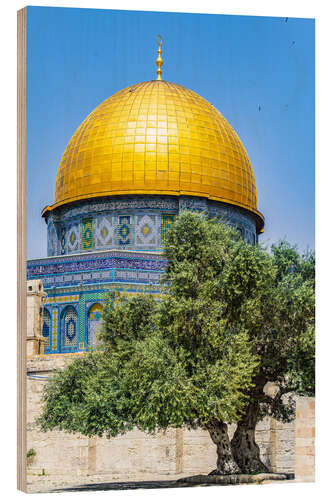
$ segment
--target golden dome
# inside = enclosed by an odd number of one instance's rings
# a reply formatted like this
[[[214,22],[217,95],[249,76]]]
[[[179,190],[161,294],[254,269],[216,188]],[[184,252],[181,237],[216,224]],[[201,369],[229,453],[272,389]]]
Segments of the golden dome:
[[[58,171],[55,190],[55,204],[51,207],[47,207],[46,211],[74,201],[112,195],[153,194],[197,196],[237,205],[253,212],[263,221],[263,217],[257,210],[257,195],[255,179],[248,155],[236,133],[224,117],[207,101],[192,91],[179,85],[161,80],[154,80],[133,85],[118,92],[103,102],[86,118],[73,135],[62,157]]]

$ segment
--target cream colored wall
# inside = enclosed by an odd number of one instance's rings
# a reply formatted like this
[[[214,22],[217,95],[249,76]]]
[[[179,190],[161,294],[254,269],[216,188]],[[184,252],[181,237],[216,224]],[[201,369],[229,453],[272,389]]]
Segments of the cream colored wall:
[[[28,360],[28,387],[27,412],[28,430],[27,435],[28,449],[35,449],[36,455],[28,466],[28,479],[29,491],[40,491],[72,484],[85,484],[93,482],[105,482],[133,480],[158,480],[175,478],[209,472],[216,467],[216,450],[207,432],[203,430],[172,429],[154,436],[134,430],[124,435],[108,440],[104,438],[88,438],[78,435],[55,431],[44,433],[37,431],[34,421],[40,412],[41,405],[40,398],[45,379],[30,378],[31,376],[48,377],[54,368],[62,366],[80,354],[73,355],[31,356]],[[311,401],[306,398],[297,399],[297,414],[300,420],[289,424],[281,424],[269,418],[258,424],[256,432],[256,440],[260,447],[262,460],[275,472],[291,472],[295,470],[299,481],[305,476],[309,481],[312,461],[308,458],[302,459],[302,453],[307,453],[307,457],[311,457],[310,448],[302,449],[302,444],[306,447],[312,446],[313,442],[298,441],[301,439],[314,439],[307,436],[313,432],[308,430],[313,424]],[[231,437],[234,431],[233,425],[229,429]],[[295,429],[296,433],[296,464],[295,461]],[[307,406],[309,400],[311,404]]]
[[[44,340],[42,336],[42,323],[43,317],[42,313],[43,309],[43,305],[42,298],[46,295],[43,289],[43,285],[41,280],[27,280],[27,289],[27,356],[30,356],[34,354],[43,353]]]
[[[315,399],[313,398],[302,397],[297,399],[296,416],[296,424],[295,463],[295,475],[303,481],[315,481]]]
[[[28,359],[27,419],[28,423],[27,442],[27,449],[35,449],[36,455],[28,467],[28,483],[30,491],[46,488],[53,488],[68,484],[83,484],[89,482],[99,482],[142,479],[168,479],[172,477],[211,471],[215,468],[216,456],[215,447],[206,431],[188,431],[181,429],[171,429],[164,433],[149,435],[135,430],[109,440],[105,438],[86,438],[79,435],[55,431],[44,433],[38,431],[34,422],[40,413],[41,403],[41,392],[46,380],[31,377],[49,377],[54,368],[58,368],[73,359],[73,355],[54,355],[52,356],[33,356]]]

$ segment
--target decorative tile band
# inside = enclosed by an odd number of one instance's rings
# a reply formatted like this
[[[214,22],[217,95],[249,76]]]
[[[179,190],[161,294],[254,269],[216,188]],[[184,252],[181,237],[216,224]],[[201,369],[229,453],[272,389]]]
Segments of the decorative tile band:
[[[98,200],[82,201],[67,207],[59,207],[48,217],[56,222],[64,219],[82,216],[86,216],[92,214],[99,215],[103,212],[114,212],[126,210],[145,210],[149,209],[166,210],[174,210],[178,211],[179,204],[178,197],[166,196],[151,196],[147,195],[141,196],[110,197],[102,198]]]
[[[59,262],[54,261],[54,258],[44,259],[42,264],[37,264],[33,261],[28,261],[27,269],[28,279],[33,279],[36,277],[41,277],[46,275],[50,275],[80,272],[113,269],[133,269],[144,271],[163,271],[166,264],[165,257],[163,260],[154,256],[148,259],[146,258],[122,257],[124,258],[114,257],[112,253],[106,258],[100,258],[100,256],[94,258],[83,260],[76,260],[68,262],[63,261]],[[96,280],[100,278],[100,276],[96,276]]]
[[[69,303],[76,302],[79,300],[79,296],[76,294],[77,295],[57,296],[49,297],[51,296],[45,297],[43,299],[43,303],[46,304],[66,303]]]
[[[28,262],[28,266],[36,265],[41,266],[47,263],[59,264],[68,263],[85,262],[92,259],[95,260],[105,259],[113,257],[128,259],[148,259],[152,258],[155,260],[165,260],[165,258],[161,252],[144,251],[140,250],[135,251],[124,249],[108,249],[104,250],[96,250],[92,252],[72,255],[58,256],[51,256],[35,259],[30,259]]]
[[[166,215],[174,216],[185,210],[205,213],[212,217],[227,221],[239,228],[244,238],[250,242],[256,241],[256,226],[254,216],[249,212],[239,207],[194,196],[167,197],[167,196],[143,197],[138,196],[119,199],[92,200],[80,203],[70,207],[61,207],[48,216],[48,255],[53,256],[57,254],[63,255],[91,251],[95,249],[104,249],[121,248],[155,250],[160,249],[168,226],[163,222]]]
[[[57,347],[58,331],[58,311],[55,307],[52,312],[52,349],[53,351],[57,351]]]

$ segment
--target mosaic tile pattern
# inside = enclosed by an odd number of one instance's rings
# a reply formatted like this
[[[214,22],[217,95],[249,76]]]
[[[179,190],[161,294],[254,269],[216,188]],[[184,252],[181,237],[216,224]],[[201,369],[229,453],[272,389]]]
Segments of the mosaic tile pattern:
[[[86,294],[80,294],[79,307],[79,341],[80,345],[84,345],[85,339],[86,321],[85,306],[85,302]]]
[[[93,285],[97,283],[105,284],[114,281],[140,283],[156,283],[160,281],[163,272],[152,271],[148,272],[139,270],[131,270],[130,268],[127,270],[113,270],[106,272],[105,271],[93,273],[88,272],[78,274],[76,273],[64,275],[61,274],[48,276],[48,275],[41,277],[45,289],[49,291],[51,288],[65,286],[63,287],[74,286],[81,286],[91,284]],[[57,297],[53,298],[50,298],[50,301],[61,302]]]
[[[71,225],[70,226],[66,231],[67,235],[67,246],[68,252],[77,252],[80,248],[80,225],[79,223],[75,223]]]
[[[66,231],[65,227],[63,227],[61,228],[60,239],[60,254],[63,255],[67,253],[66,250]]]
[[[112,246],[114,243],[114,217],[110,215],[95,218],[95,245],[97,249],[104,246]]]
[[[122,246],[128,246],[132,244],[133,236],[133,231],[132,216],[128,215],[122,215],[118,217],[118,221],[116,230],[117,240],[117,245]]]
[[[52,333],[49,340],[52,344],[52,348],[45,351],[48,354],[67,352],[75,352],[85,350],[90,343],[94,342],[96,331],[100,324],[102,305],[105,299],[105,294],[111,290],[133,297],[140,293],[153,293],[157,298],[161,297],[161,290],[158,284],[146,286],[141,284],[124,284],[117,283],[113,284],[109,284],[104,288],[95,289],[97,285],[91,287],[91,291],[82,291],[78,294],[63,296],[69,298],[79,298],[79,309],[75,309],[77,302],[73,302],[73,306],[52,301],[53,297],[49,296],[49,305],[51,313],[50,326]],[[59,338],[60,342],[58,344],[58,317],[62,318],[60,323],[59,334]],[[57,288],[57,292],[61,289]]]
[[[62,338],[63,342],[62,343],[62,347],[76,347],[78,339],[77,330],[78,330],[77,323],[78,323],[77,318],[77,314],[74,308],[69,306],[65,311],[62,322]]]
[[[79,312],[79,342],[85,345],[88,340],[87,335],[87,313],[90,307],[96,302],[101,303],[104,299],[105,291],[94,291],[92,292],[80,293]]]
[[[93,345],[95,345],[95,338],[96,332],[100,326],[102,317],[102,307],[99,303],[92,305],[88,313],[88,329],[87,327],[88,333],[88,344],[92,346]]]
[[[54,225],[52,221],[48,224],[48,255],[52,256],[57,255],[58,251],[58,240],[56,230]]]
[[[133,296],[138,293],[152,293],[158,298],[162,292],[160,280],[167,262],[160,251],[160,246],[172,224],[178,211],[188,210],[208,213],[209,217],[215,217],[238,228],[244,239],[252,244],[256,237],[256,218],[249,212],[241,208],[195,196],[157,197],[138,197],[134,199],[100,200],[83,202],[81,206],[63,207],[56,213],[50,214],[48,232],[49,238],[54,229],[59,238],[56,242],[56,252],[62,255],[28,261],[27,266],[27,274],[30,279],[41,278],[48,295],[43,301],[51,313],[49,331],[50,348],[45,351],[51,353],[84,351],[94,339],[99,319],[90,308],[96,303],[101,304],[107,291],[114,290]],[[93,213],[92,207],[98,209],[103,207],[109,211]],[[119,244],[120,249],[98,250]],[[120,206],[129,208],[127,213],[119,210]],[[84,238],[89,249],[82,249]],[[53,251],[51,241],[48,244],[49,251]],[[74,230],[75,234],[71,242],[70,235]]]
[[[247,212],[243,210],[233,206],[212,201],[208,201],[208,213],[210,218],[217,218],[222,221],[227,221],[231,223],[235,226],[246,228],[250,231],[256,233],[256,228],[255,219]]]
[[[242,227],[242,233],[247,242],[256,240],[256,219],[250,212],[238,207],[195,196],[180,196],[175,205],[175,198],[165,196],[160,198],[156,196],[149,199],[145,204],[140,197],[134,199],[113,201],[97,202],[92,201],[83,203],[84,207],[79,218],[79,208],[71,209],[59,208],[58,215],[52,213],[49,218],[48,247],[49,255],[59,253],[53,250],[54,244],[50,240],[52,233],[51,228],[59,225],[59,233],[65,233],[61,250],[62,255],[101,249],[124,248],[141,250],[150,249],[159,251],[161,247],[161,235],[160,224],[162,215],[174,215],[185,210],[205,213],[212,218],[216,218],[236,226]],[[90,237],[90,228],[94,237],[87,242],[84,249],[80,247],[80,233],[84,234],[83,225],[87,220],[92,221],[87,233]],[[122,228],[123,234],[118,234],[120,216],[127,226]],[[125,206],[131,207],[128,213],[119,214],[119,208]],[[246,236],[246,230],[253,232],[250,239]],[[99,207],[101,211],[100,213],[93,211]],[[77,216],[73,219],[74,209]],[[142,221],[145,217],[145,229]],[[163,206],[170,207],[163,210]]]
[[[52,296],[44,297],[43,299],[43,303],[46,304],[54,304],[59,303],[57,304],[67,303],[71,303],[76,302],[80,299],[78,294],[71,294],[73,295],[59,296]]]
[[[51,316],[49,311],[48,310],[44,308],[43,311],[43,327],[42,334],[45,340],[44,347],[44,352],[46,353],[50,351],[51,339]]]
[[[82,249],[84,250],[88,250],[93,248],[93,219],[87,219],[82,222]]]
[[[59,222],[71,218],[81,216],[97,216],[104,212],[121,212],[125,210],[133,210],[137,209],[141,210],[150,209],[178,211],[179,201],[179,197],[173,196],[153,195],[137,196],[136,195],[123,197],[94,199],[88,201],[84,200],[75,204],[66,206],[60,206],[49,215],[48,220],[49,221]]]
[[[78,259],[65,262],[52,258],[42,264],[34,264],[34,260],[29,262],[27,271],[28,279],[43,278],[47,276],[51,279],[48,283],[63,284],[76,282],[76,283],[92,281],[93,282],[106,280],[110,281],[111,274],[107,274],[108,270],[126,270],[134,272],[139,272],[152,271],[163,272],[166,265],[166,260],[160,255],[155,255],[148,258],[141,255],[133,255],[125,257],[119,257],[107,255],[99,255],[94,258],[81,260]]]
[[[70,221],[62,223],[62,240],[61,255],[84,252],[93,249],[113,248],[115,247],[135,249],[154,249],[158,250],[160,247],[160,213],[151,213],[147,214],[137,211],[137,213],[125,215],[113,215],[107,214],[88,219],[83,219],[79,220],[74,223]],[[48,242],[49,253],[55,253],[51,249],[51,241]],[[82,230],[82,248],[80,244],[80,234]]]
[[[205,198],[194,197],[186,196],[181,196],[179,200],[179,212],[181,213],[182,211],[187,210],[197,212],[207,212],[208,210],[208,205],[209,201]]]
[[[108,250],[75,255],[58,256],[34,259],[29,260],[27,263],[28,269],[36,268],[36,274],[41,273],[43,274],[43,269],[53,269],[48,266],[59,264],[63,265],[68,264],[71,266],[69,270],[78,271],[82,269],[86,269],[87,263],[90,262],[103,260],[104,261],[114,258],[115,259],[129,259],[129,253],[121,249],[116,249],[112,250]],[[153,254],[142,251],[130,251],[130,259],[138,260],[139,259],[145,260],[146,259],[156,262],[165,261],[165,257],[160,253],[155,253]]]
[[[153,215],[136,215],[135,234],[135,245],[140,248],[140,247],[151,248],[155,248],[159,246],[159,229],[160,225],[159,223],[160,217]]]
[[[165,214],[161,216],[161,242],[164,243],[165,241],[166,235],[168,231],[173,223],[175,219],[175,215]]]
[[[52,311],[52,349],[53,351],[57,351],[58,335],[58,311],[55,307]]]

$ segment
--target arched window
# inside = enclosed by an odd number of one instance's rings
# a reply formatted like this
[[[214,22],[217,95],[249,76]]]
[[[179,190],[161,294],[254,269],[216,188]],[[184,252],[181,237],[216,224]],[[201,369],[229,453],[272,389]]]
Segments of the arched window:
[[[62,339],[61,346],[61,350],[73,352],[77,349],[78,335],[77,314],[73,306],[68,306],[63,312],[62,318],[61,333],[62,333],[61,338]]]
[[[44,307],[43,312],[43,325],[42,334],[45,339],[44,348],[44,352],[50,352],[51,340],[50,338],[51,334],[51,316],[49,311]]]
[[[90,308],[88,312],[88,344],[91,345],[95,345],[96,341],[96,334],[97,330],[101,323],[102,311],[102,306],[98,303],[94,303]]]

